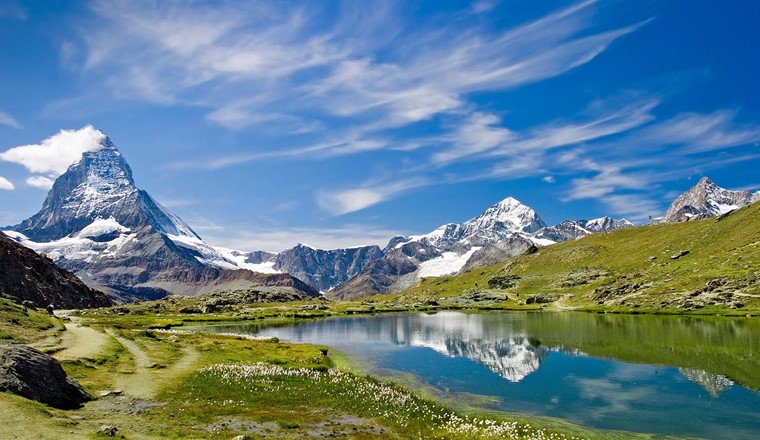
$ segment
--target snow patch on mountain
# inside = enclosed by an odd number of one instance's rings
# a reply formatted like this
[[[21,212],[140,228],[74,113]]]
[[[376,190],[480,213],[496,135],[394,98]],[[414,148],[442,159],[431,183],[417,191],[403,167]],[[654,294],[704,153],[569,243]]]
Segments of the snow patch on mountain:
[[[111,219],[99,219],[76,234],[47,242],[36,242],[15,231],[2,231],[7,235],[27,247],[46,255],[54,261],[62,260],[79,261],[90,263],[98,259],[114,258],[128,242],[135,239],[136,234],[129,234],[129,230]],[[104,236],[108,238],[102,240]]]
[[[95,238],[107,235],[116,235],[130,231],[130,229],[125,227],[120,224],[112,217],[108,218],[109,219],[98,218],[77,233],[75,237],[84,238]]]
[[[251,253],[222,247],[215,247],[215,250],[221,254],[226,260],[232,262],[238,267],[260,273],[267,273],[272,274],[279,273],[283,273],[283,272],[274,268],[276,262],[273,258],[271,261],[264,261],[260,263],[253,263],[249,262]]]
[[[445,252],[440,256],[420,263],[417,277],[438,277],[453,274],[459,271],[465,264],[468,260],[477,250],[481,249],[481,247],[473,247],[461,255],[455,252]]]

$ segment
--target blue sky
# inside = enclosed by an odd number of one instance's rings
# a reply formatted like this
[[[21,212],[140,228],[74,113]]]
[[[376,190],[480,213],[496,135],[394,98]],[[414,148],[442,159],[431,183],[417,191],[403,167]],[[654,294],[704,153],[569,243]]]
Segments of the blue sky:
[[[425,233],[444,223],[464,221],[509,195],[536,209],[547,223],[609,215],[639,221],[662,214],[671,200],[706,174],[727,188],[758,188],[760,157],[760,1],[622,1],[538,2],[525,0],[313,2],[135,1],[48,2],[7,0],[0,3],[0,153],[17,146],[40,144],[63,129],[79,129],[89,123],[107,133],[132,165],[137,184],[182,217],[210,243],[243,249],[281,250],[301,241],[322,248],[386,242],[395,233]],[[0,224],[14,224],[39,210],[58,167],[39,168],[7,157],[0,164]]]

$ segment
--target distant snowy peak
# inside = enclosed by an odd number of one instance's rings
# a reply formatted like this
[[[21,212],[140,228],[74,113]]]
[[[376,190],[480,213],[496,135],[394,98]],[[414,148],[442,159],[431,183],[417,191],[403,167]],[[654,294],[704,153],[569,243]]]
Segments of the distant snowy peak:
[[[593,233],[606,232],[612,231],[628,227],[635,226],[626,219],[614,219],[610,217],[602,217],[590,220],[574,220],[576,221],[567,220],[557,225],[543,228],[536,233],[534,238],[550,240],[558,242],[574,240]]]
[[[505,227],[516,232],[521,232],[532,233],[546,226],[538,214],[531,208],[512,197],[507,198],[485,210],[481,215],[464,223],[463,225],[465,232],[475,230],[493,229],[499,227]]]
[[[587,230],[593,233],[598,232],[605,232],[634,226],[633,223],[625,219],[614,219],[610,217],[603,217],[590,220],[579,220],[578,223]]]
[[[696,185],[678,197],[671,205],[662,219],[663,222],[677,222],[701,219],[719,215],[734,210],[752,203],[760,198],[758,193],[753,194],[746,190],[729,190],[719,187],[707,177],[703,177]]]
[[[444,224],[428,234],[411,236],[400,236],[392,238],[385,250],[386,253],[399,248],[408,243],[417,242],[433,246],[445,251],[458,247],[466,246],[469,250],[472,246],[482,246],[500,241],[516,233],[528,235],[546,226],[538,214],[533,209],[511,197],[509,197],[492,206],[476,217],[461,224],[452,223]]]

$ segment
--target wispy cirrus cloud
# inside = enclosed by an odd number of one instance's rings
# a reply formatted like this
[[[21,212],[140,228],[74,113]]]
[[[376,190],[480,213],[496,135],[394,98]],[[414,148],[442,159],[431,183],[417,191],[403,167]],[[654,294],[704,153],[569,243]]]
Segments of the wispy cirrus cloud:
[[[9,127],[19,129],[23,127],[13,116],[6,112],[0,109],[0,125],[5,125]]]
[[[23,21],[27,19],[27,14],[24,8],[14,0],[6,0],[0,6],[0,18],[5,18],[14,20]]]
[[[429,181],[423,178],[412,178],[405,180],[395,181],[388,183],[368,183],[362,186],[353,188],[331,191],[320,191],[316,196],[317,202],[322,209],[334,215],[341,215],[365,209],[410,190],[430,184]]]
[[[494,32],[474,22],[458,23],[418,22],[411,32],[399,12],[404,3],[368,3],[360,8],[349,2],[340,5],[336,18],[333,11],[313,6],[253,4],[243,10],[230,1],[211,5],[193,1],[141,2],[118,3],[95,1],[91,8],[96,18],[82,27],[81,74],[104,85],[114,96],[166,104],[183,104],[208,108],[208,121],[237,129],[248,126],[271,124],[274,114],[283,126],[297,125],[304,129],[335,125],[335,121],[350,121],[352,126],[369,124],[372,130],[408,125],[451,112],[468,112],[468,93],[506,89],[554,77],[589,62],[619,38],[639,28],[641,24],[596,33],[590,32],[593,1],[582,2],[503,32]],[[67,58],[71,60],[72,44],[67,44]],[[485,3],[475,8],[483,10]]]

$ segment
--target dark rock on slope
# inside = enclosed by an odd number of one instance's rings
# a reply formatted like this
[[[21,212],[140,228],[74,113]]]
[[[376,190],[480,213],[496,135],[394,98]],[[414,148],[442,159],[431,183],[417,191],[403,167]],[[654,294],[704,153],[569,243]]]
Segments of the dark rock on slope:
[[[112,304],[106,295],[87,286],[72,273],[58,267],[48,258],[38,254],[34,251],[19,244],[0,232],[0,293],[10,298],[16,303],[30,302],[39,307],[44,307],[51,303],[55,304],[59,308],[82,308],[105,307]]]

